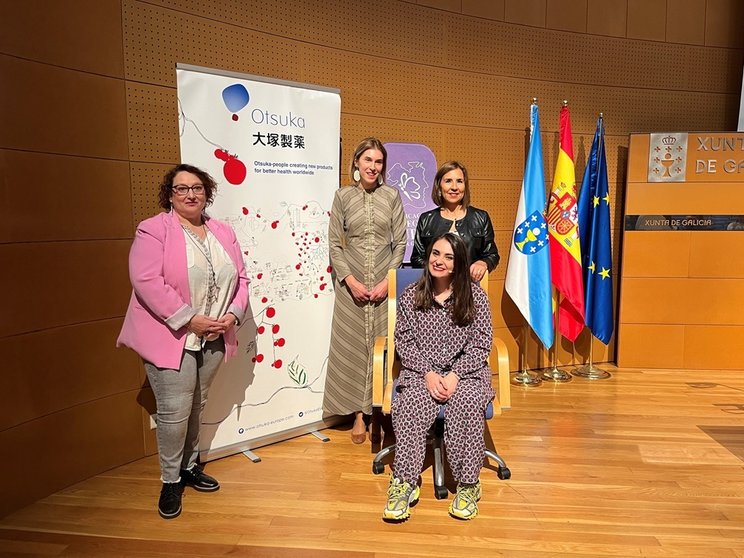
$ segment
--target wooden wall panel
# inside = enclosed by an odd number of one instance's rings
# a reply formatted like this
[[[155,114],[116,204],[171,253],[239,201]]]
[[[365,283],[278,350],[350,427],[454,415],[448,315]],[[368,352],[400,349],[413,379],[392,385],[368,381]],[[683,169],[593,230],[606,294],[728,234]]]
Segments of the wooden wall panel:
[[[691,233],[686,232],[669,231],[671,232],[659,231],[652,234],[641,231],[636,232],[628,231],[625,235],[623,249],[623,277],[687,277],[689,273]]]
[[[610,3],[605,0],[588,0],[587,27],[587,32],[592,34],[617,37],[625,37],[627,29],[627,13],[628,9],[627,0],[614,0]]]
[[[690,277],[711,278],[744,278],[744,240],[741,233],[733,233],[726,231],[711,231],[703,234],[692,235],[689,260],[689,271]]]
[[[705,22],[706,0],[676,0],[672,3],[667,2],[666,11],[666,40],[670,42],[701,45],[705,44]]]
[[[739,231],[625,231],[620,320],[620,330],[633,332],[643,324],[658,327],[683,326],[681,347],[683,358],[677,367],[691,369],[744,368],[744,350],[739,350],[744,319],[740,310],[744,302],[744,245]],[[649,135],[635,133],[631,138],[625,213],[633,215],[730,215],[744,212],[744,192],[741,175],[724,171],[722,164],[717,172],[699,176],[694,171],[696,158],[707,157],[720,162],[730,157],[736,159],[738,155],[729,151],[698,151],[698,136],[709,138],[711,147],[722,134],[689,133],[686,182],[666,183],[648,182]],[[629,344],[621,335],[617,357],[620,366],[657,366],[657,360],[647,352],[636,353],[637,338],[631,332]],[[741,134],[729,133],[724,137],[738,139]],[[652,342],[665,343],[664,337],[657,337]]]
[[[741,369],[744,358],[744,345],[742,341],[744,337],[744,326],[697,326],[691,325],[685,327],[684,369]]]
[[[122,320],[117,318],[43,330],[32,333],[0,338],[0,344],[4,357],[4,379],[5,402],[0,408],[0,431],[72,407],[121,393],[139,389],[145,379],[140,359],[132,350],[115,348],[115,342],[121,327]]]
[[[116,79],[74,71],[4,55],[0,55],[0,76],[12,76],[12,88],[8,77],[3,79],[3,86],[0,90],[0,103],[3,107],[0,117],[0,147],[72,155],[123,160],[127,159],[126,109],[123,82]]]
[[[627,29],[627,37],[641,39],[656,41],[665,41],[666,19],[666,0],[628,0]]]
[[[26,422],[18,426],[0,431],[0,459],[3,463],[12,465],[13,482],[6,482],[3,488],[3,497],[0,501],[0,516],[74,483],[109,469],[143,456],[140,406],[136,400],[137,390],[107,397],[76,406]]]
[[[462,0],[462,12],[466,15],[470,15],[483,18],[500,21],[504,21],[504,8],[505,0]]]
[[[579,33],[586,33],[587,29],[587,0],[547,0],[546,23],[546,27],[557,30],[568,31]]]
[[[141,161],[167,163],[172,163],[180,160],[179,129],[179,106],[175,89],[130,82],[126,87],[129,145],[129,153],[131,161]]]
[[[125,311],[131,289],[128,276],[127,260],[131,240],[105,241],[15,244],[0,245],[0,259],[4,264],[4,268],[15,270],[12,274],[4,273],[0,279],[0,290],[14,295],[6,298],[4,310],[0,316],[0,337],[31,332],[35,330],[122,316]]]
[[[685,341],[685,325],[651,325],[643,324],[621,323],[617,336],[618,342],[617,364],[621,367],[636,368],[682,368],[686,365],[684,361]]]
[[[7,21],[13,24],[3,26],[3,31],[0,35],[0,52],[35,61],[112,77],[122,78],[124,69],[121,6],[118,0],[68,0],[61,2],[54,0],[38,0],[31,2],[9,1],[0,2],[0,21]]]
[[[644,278],[624,277],[622,286],[624,302],[620,322],[630,324],[712,324],[744,324],[744,314],[740,311],[744,306],[744,280],[734,280],[671,278]]]
[[[744,19],[744,4],[739,0],[706,0],[705,35],[705,42],[707,46],[741,48],[744,44],[744,36],[741,32],[741,23]]]
[[[540,27],[545,27],[546,9],[546,0],[505,0],[505,20],[510,23]]]
[[[96,159],[0,149],[0,173],[5,178],[0,184],[0,198],[11,203],[13,208],[0,223],[0,243],[58,240],[84,240],[101,238],[116,239],[131,237],[131,196],[129,182],[129,164],[125,161]],[[27,190],[32,195],[17,195]]]
[[[730,214],[734,203],[744,204],[744,193],[740,183],[718,183],[688,182],[681,188],[679,183],[633,183],[629,181],[626,196],[628,201],[626,205],[626,214],[673,215]],[[710,195],[714,188],[716,195]]]
[[[179,161],[175,160],[170,164],[132,163],[130,169],[131,173],[132,209],[133,215],[132,228],[133,232],[139,222],[164,210],[159,207],[158,196],[159,186],[163,177],[173,165]]]

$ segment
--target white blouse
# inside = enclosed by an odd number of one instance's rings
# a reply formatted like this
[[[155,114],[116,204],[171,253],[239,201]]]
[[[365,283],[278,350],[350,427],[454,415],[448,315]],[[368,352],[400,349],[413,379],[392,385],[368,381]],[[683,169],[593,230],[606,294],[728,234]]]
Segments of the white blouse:
[[[206,238],[202,240],[188,229],[183,228],[185,238],[189,286],[191,298],[191,308],[198,314],[202,314],[218,320],[227,312],[237,281],[237,271],[232,261],[222,245],[207,228],[206,233]],[[220,336],[214,333],[201,338],[194,333],[189,333],[186,339],[185,350],[201,351],[204,342],[216,339]]]

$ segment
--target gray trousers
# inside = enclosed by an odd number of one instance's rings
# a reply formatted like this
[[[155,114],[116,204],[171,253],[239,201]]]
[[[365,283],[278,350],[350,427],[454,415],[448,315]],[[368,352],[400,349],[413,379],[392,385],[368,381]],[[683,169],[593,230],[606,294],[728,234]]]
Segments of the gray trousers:
[[[202,413],[207,400],[207,394],[217,369],[224,358],[224,341],[221,337],[213,341],[207,342],[201,351],[184,350],[179,370],[155,367],[152,363],[145,362],[144,366],[151,386],[155,395],[157,407],[157,437],[162,481],[170,483],[180,481],[180,469],[189,469],[196,463],[199,444],[199,433]]]

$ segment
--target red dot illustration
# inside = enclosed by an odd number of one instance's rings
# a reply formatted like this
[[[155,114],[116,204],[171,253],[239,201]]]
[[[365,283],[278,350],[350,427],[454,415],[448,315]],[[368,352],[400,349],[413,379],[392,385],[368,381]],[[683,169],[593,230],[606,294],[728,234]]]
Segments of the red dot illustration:
[[[239,117],[237,114],[233,114],[231,118],[232,118],[233,121],[238,121]]]
[[[278,225],[279,221],[273,221],[271,224],[271,228],[274,229],[276,229]]]
[[[329,265],[327,268],[327,272],[330,273],[332,272],[332,266]]]
[[[265,330],[265,327],[262,325],[257,327],[257,333],[259,334],[263,334]]]
[[[248,215],[249,213],[249,212],[248,208],[244,207],[242,207],[242,212],[244,215]]]
[[[278,369],[281,368],[282,364],[283,364],[281,359],[278,359],[274,361],[273,366]]]
[[[242,161],[233,156],[228,156],[228,157],[223,167],[223,173],[225,177],[231,184],[236,185],[241,184],[245,179],[247,172],[246,168]]]
[[[264,358],[264,355],[262,354],[257,354],[255,358],[258,363],[262,362]]]
[[[318,298],[318,294],[316,292],[314,295],[314,298]]]
[[[321,283],[323,284],[320,284],[319,288],[321,291],[325,289],[326,285],[326,283]]]
[[[261,301],[262,303],[266,303],[268,300],[268,298],[266,297],[262,297]]]
[[[279,338],[276,342],[276,346],[277,344],[280,348],[281,347],[285,345],[285,340],[284,338]]]
[[[272,327],[272,332],[275,334],[279,332],[280,328],[281,327],[277,324],[274,324]]]
[[[319,237],[315,237],[314,241],[317,243],[321,242],[320,241],[320,238]]]
[[[262,273],[258,273],[256,276],[256,278],[260,280],[261,279],[263,275]]]
[[[299,263],[298,264],[297,263],[295,267],[298,271],[301,267],[301,264]]]
[[[274,308],[272,307],[268,307],[266,310],[266,315],[268,318],[272,318],[275,316],[276,312]]]

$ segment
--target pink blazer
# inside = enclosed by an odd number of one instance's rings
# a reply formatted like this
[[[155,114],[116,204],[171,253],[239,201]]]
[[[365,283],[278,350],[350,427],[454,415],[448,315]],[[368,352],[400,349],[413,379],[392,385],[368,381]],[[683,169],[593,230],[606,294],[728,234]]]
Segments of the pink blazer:
[[[139,225],[129,254],[129,270],[133,291],[117,345],[131,348],[143,358],[160,368],[179,369],[187,334],[186,325],[195,312],[190,306],[190,295],[187,266],[185,238],[177,215],[172,212],[159,214],[143,221]],[[228,253],[238,272],[238,279],[228,311],[234,313],[242,323],[248,303],[248,282],[241,250],[233,229],[227,224],[207,217],[206,222],[208,228]],[[226,360],[237,353],[237,341],[234,328],[224,334]]]

